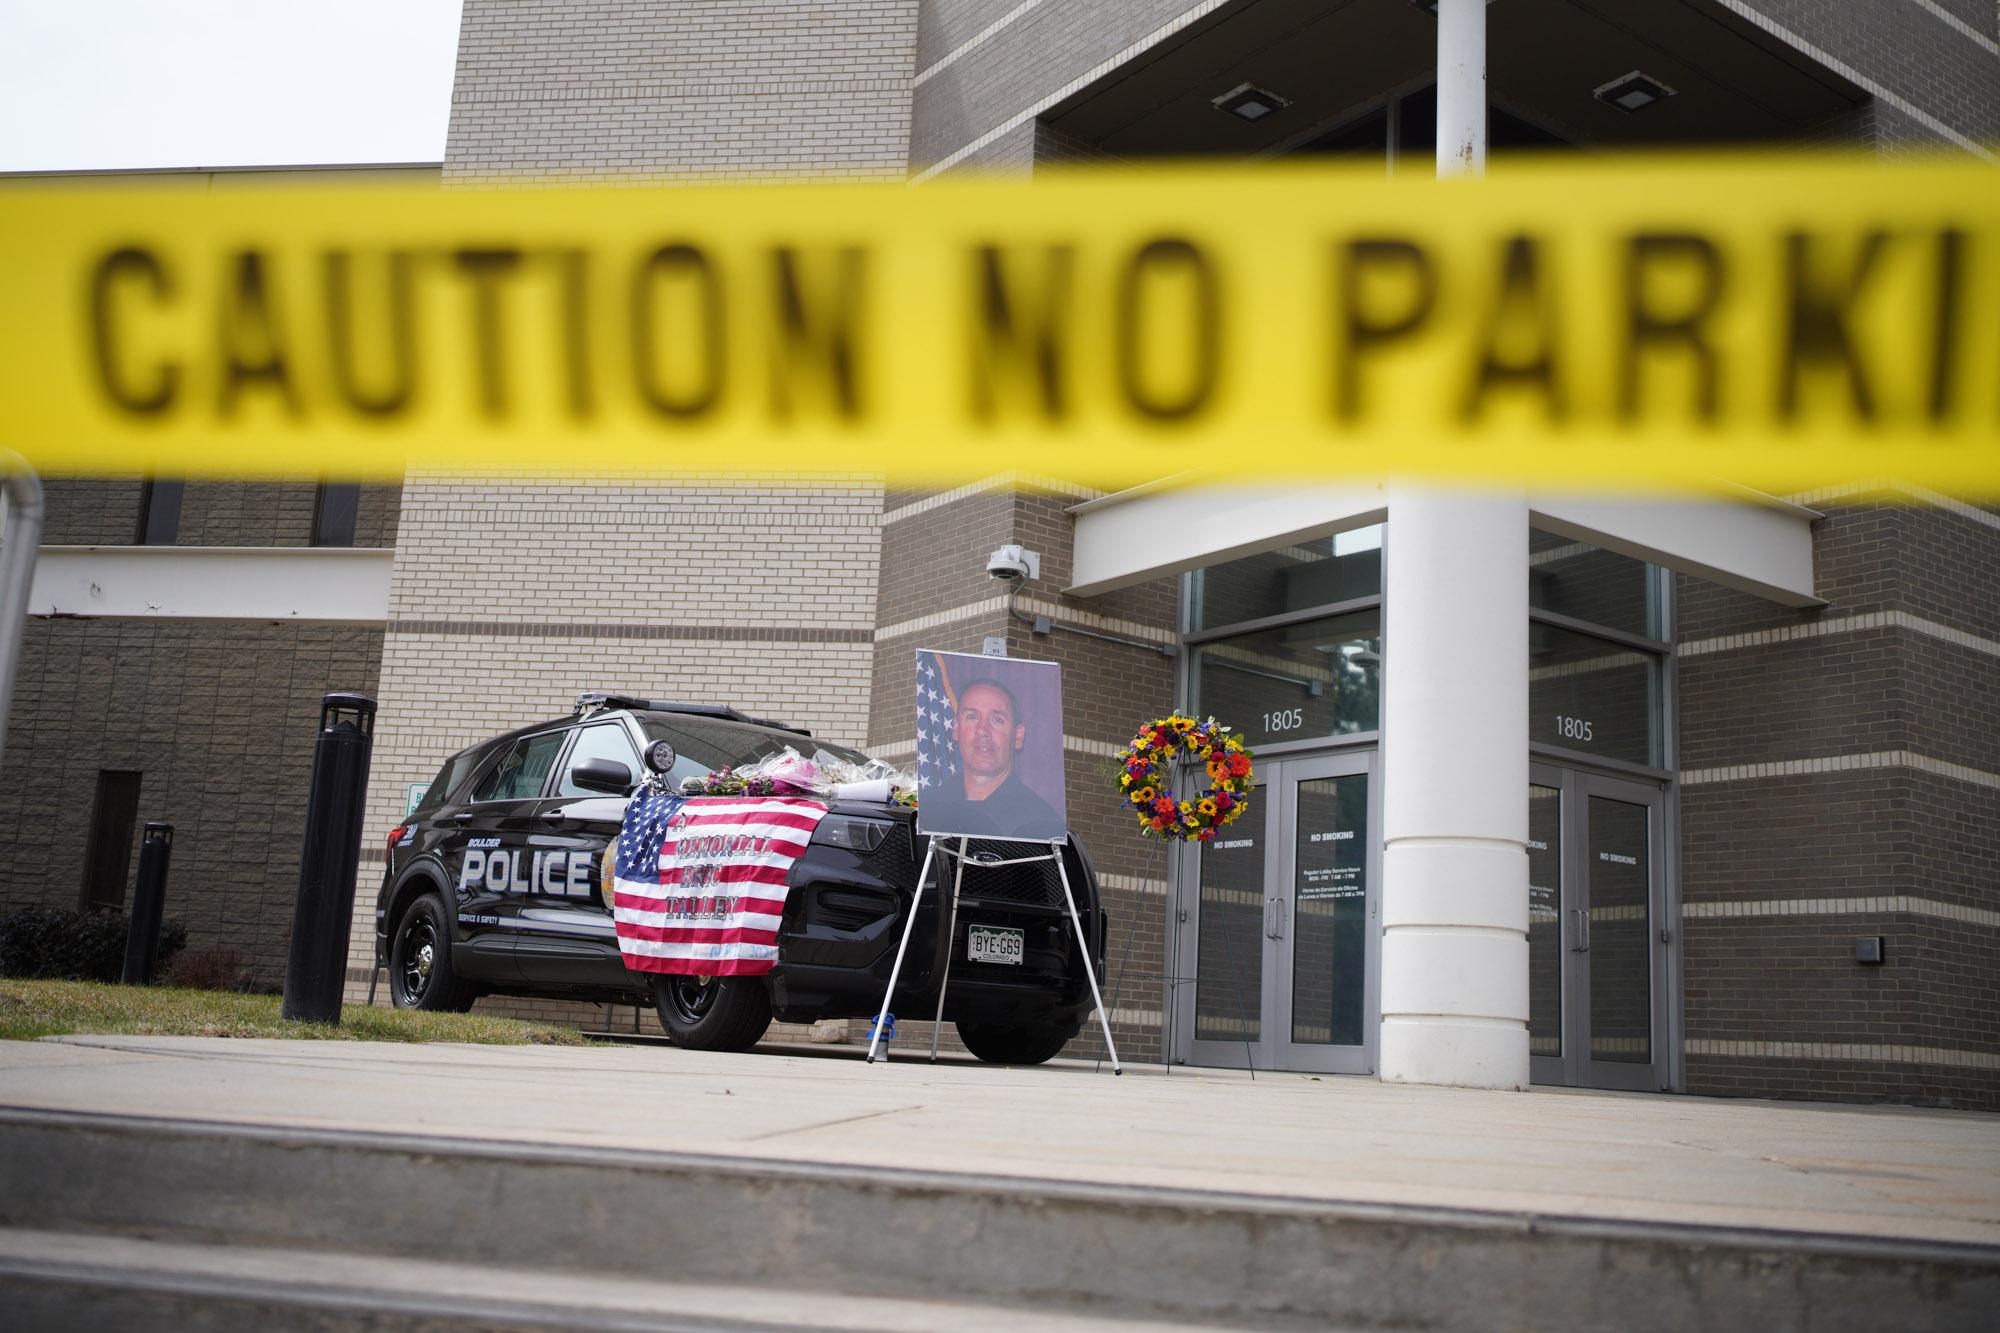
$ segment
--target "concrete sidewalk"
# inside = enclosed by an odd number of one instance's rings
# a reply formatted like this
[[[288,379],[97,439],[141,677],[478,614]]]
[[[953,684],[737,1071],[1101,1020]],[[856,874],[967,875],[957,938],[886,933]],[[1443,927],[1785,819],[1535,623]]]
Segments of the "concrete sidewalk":
[[[1386,1085],[1371,1079],[1138,1068],[1119,1079],[1079,1064],[1017,1070],[955,1062],[924,1064],[907,1052],[871,1068],[850,1052],[761,1051],[746,1055],[710,1055],[663,1047],[529,1048],[170,1038],[79,1038],[0,1045],[0,1106],[598,1148],[634,1147],[762,1162],[902,1167],[1019,1178],[1223,1191],[1278,1199],[1475,1209],[1504,1214],[1689,1224],[2000,1246],[2000,1117],[1976,1113],[1549,1091],[1514,1094]]]

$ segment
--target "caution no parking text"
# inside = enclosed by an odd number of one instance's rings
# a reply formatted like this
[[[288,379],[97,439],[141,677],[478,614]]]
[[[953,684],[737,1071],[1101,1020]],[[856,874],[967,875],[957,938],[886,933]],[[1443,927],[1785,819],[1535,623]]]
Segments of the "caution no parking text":
[[[1112,487],[1190,471],[1251,479],[1413,474],[1548,484],[1708,484],[1718,477],[1782,491],[1889,473],[1965,492],[2000,493],[2000,179],[1989,167],[1761,158],[1620,163],[1582,159],[1500,169],[1484,181],[1394,181],[1344,168],[1121,170],[1016,183],[424,191],[325,187],[204,194],[15,185],[0,192],[0,337],[7,366],[3,444],[50,472],[394,476],[411,467],[563,471],[874,472],[935,484],[1016,468]]]

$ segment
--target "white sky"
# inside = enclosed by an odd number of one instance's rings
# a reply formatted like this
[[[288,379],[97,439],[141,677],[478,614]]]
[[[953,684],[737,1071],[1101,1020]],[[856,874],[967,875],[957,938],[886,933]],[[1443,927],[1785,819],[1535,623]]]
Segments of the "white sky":
[[[437,161],[443,154],[460,12],[460,0],[0,0],[0,171]]]

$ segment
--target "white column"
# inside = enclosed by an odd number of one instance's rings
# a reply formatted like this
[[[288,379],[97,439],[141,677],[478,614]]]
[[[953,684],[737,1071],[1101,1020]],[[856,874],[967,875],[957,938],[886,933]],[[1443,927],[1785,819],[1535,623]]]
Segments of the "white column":
[[[1486,29],[1486,0],[1441,0],[1438,10],[1437,107],[1436,161],[1439,176],[1480,175],[1484,173],[1487,149]]]
[[[1381,1078],[1391,1081],[1518,1089],[1528,1085],[1527,806],[1527,506],[1525,496],[1453,491],[1421,485],[1395,485],[1389,493],[1385,580],[1383,761],[1384,805]],[[1480,173],[1485,160],[1485,0],[1442,0],[1439,9],[1438,172],[1442,176]]]
[[[1383,718],[1384,854],[1380,1072],[1384,1080],[1499,1088],[1525,1088],[1528,1082],[1527,687],[1527,511],[1525,499],[1399,485],[1390,492],[1386,541]]]

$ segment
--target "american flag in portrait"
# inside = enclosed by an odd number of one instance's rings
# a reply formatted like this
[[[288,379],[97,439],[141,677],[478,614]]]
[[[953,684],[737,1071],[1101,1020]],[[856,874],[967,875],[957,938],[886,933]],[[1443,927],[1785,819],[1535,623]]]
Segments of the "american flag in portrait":
[[[950,783],[961,784],[959,753],[956,738],[956,698],[947,674],[946,665],[938,652],[919,651],[916,706],[919,802],[924,790]]]
[[[778,960],[777,938],[793,862],[803,853],[827,807],[821,802],[789,797],[681,797],[645,789],[628,804],[614,867],[613,915],[624,965],[637,971],[709,976],[761,975],[770,972]]]

